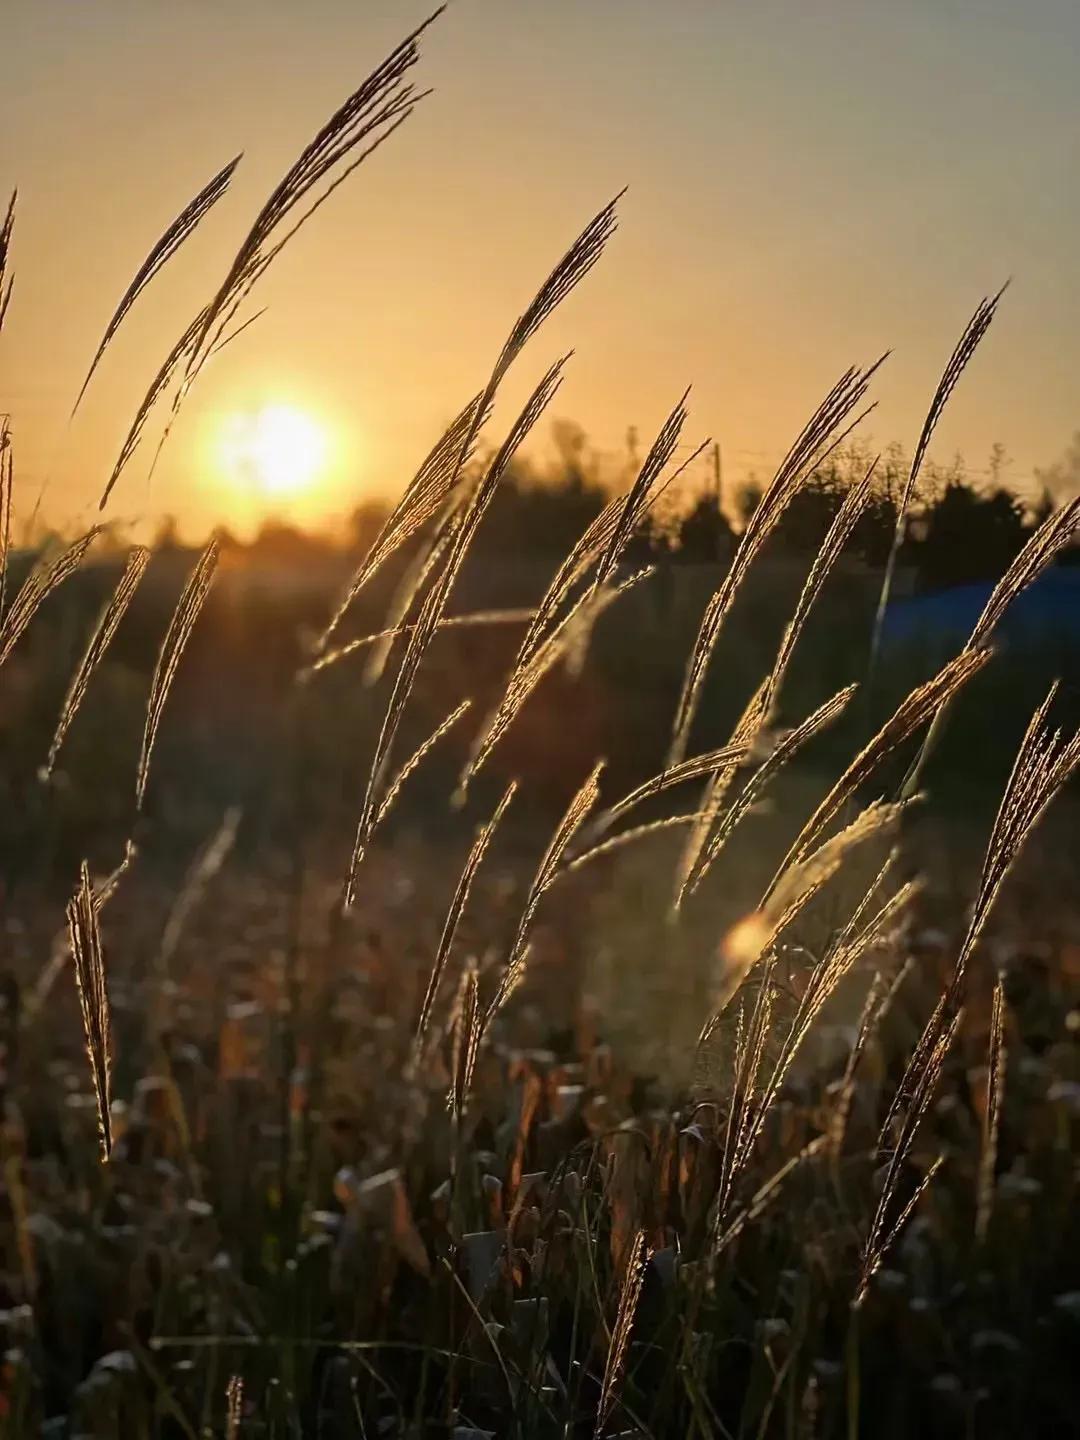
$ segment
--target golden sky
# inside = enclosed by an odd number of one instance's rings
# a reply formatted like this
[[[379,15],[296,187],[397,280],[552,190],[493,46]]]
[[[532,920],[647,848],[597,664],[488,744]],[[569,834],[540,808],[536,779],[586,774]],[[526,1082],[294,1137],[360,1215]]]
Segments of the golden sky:
[[[732,480],[773,463],[840,370],[892,348],[870,434],[911,445],[939,370],[978,299],[1011,275],[1014,284],[941,429],[936,455],[962,449],[976,469],[1000,440],[1017,482],[1057,456],[1080,419],[1074,339],[1080,325],[1078,188],[1080,8],[1073,0],[708,0],[457,0],[425,38],[418,80],[435,89],[401,131],[345,184],[259,287],[268,312],[205,372],[150,483],[146,449],[123,476],[109,514],[143,521],[172,511],[190,531],[217,519],[248,530],[271,508],[322,523],[372,495],[397,493],[448,417],[482,384],[510,323],[583,223],[624,184],[620,229],[601,264],[526,352],[506,400],[511,404],[565,347],[577,350],[554,413],[580,421],[599,451],[618,456],[633,425],[646,441],[690,382],[693,439],[719,436]],[[135,409],[161,359],[216,284],[271,186],[338,103],[427,10],[406,0],[4,0],[0,102],[0,187],[19,186],[15,297],[0,348],[0,410],[12,411],[22,512],[45,484],[43,513],[65,525],[89,517]],[[228,196],[136,305],[71,426],[66,418],[106,320],[146,251],[185,202],[239,149],[245,153]],[[321,465],[301,498],[237,482],[236,445],[266,410],[318,439]]]

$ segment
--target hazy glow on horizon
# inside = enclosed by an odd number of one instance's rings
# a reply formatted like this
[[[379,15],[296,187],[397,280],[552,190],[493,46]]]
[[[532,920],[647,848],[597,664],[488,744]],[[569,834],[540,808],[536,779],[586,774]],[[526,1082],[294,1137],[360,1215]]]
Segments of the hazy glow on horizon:
[[[724,8],[709,0],[547,0],[542,4],[457,0],[426,37],[418,81],[436,89],[402,130],[350,178],[260,284],[255,304],[269,308],[202,376],[148,484],[153,438],[120,482],[109,513],[146,521],[171,511],[191,530],[216,519],[248,529],[272,511],[318,525],[375,495],[397,495],[444,424],[482,384],[511,322],[581,224],[626,183],[619,233],[602,263],[524,357],[506,397],[509,408],[558,352],[576,349],[555,415],[579,420],[601,453],[621,458],[631,425],[644,446],[687,383],[693,383],[690,441],[719,436],[729,480],[769,470],[839,372],[893,347],[869,433],[911,446],[939,371],[974,304],[1011,274],[1015,282],[934,443],[941,459],[961,448],[976,471],[1001,440],[1016,482],[1056,457],[1080,422],[1075,339],[1080,330],[1080,196],[1071,182],[1080,153],[1080,94],[1074,84],[1080,13],[1073,0],[911,0],[905,5],[774,0]],[[150,376],[215,285],[271,187],[335,106],[427,11],[412,0],[312,0],[302,8],[279,0],[189,0],[182,8],[133,0],[12,0],[5,13],[5,83],[0,89],[0,195],[19,183],[15,297],[0,348],[0,409],[12,413],[22,503],[45,487],[44,514],[67,523],[89,516]],[[246,151],[229,195],[134,308],[71,427],[70,405],[111,308],[162,228],[232,153]],[[294,413],[277,448],[249,436],[249,459],[224,465],[218,451],[225,417],[258,415],[269,405]],[[296,417],[318,428],[324,453],[293,492],[269,452],[295,451],[302,473],[319,447]]]

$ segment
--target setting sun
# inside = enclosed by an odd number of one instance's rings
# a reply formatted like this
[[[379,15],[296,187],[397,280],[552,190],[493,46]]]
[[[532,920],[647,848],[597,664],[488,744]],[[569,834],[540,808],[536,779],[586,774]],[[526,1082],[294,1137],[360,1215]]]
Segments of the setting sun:
[[[218,448],[219,461],[229,479],[268,497],[290,497],[308,490],[319,478],[326,462],[328,446],[326,432],[310,415],[289,405],[271,404],[254,411],[232,414],[223,425]]]

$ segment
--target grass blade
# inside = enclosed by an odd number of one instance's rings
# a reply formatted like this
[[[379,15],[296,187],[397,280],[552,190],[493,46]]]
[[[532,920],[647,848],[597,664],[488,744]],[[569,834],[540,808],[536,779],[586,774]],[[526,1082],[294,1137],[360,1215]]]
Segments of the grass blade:
[[[91,677],[102,659],[136,591],[150,560],[150,550],[139,545],[130,552],[122,577],[100,614],[80,663],[73,676],[64,699],[56,729],[41,778],[47,779],[51,776],[62,744],[85,696]]]
[[[212,539],[200,556],[193,569],[171,619],[159,652],[151,684],[136,783],[136,806],[141,811],[145,795],[151,757],[164,707],[185,647],[211,587],[219,558],[219,548],[216,540]]]

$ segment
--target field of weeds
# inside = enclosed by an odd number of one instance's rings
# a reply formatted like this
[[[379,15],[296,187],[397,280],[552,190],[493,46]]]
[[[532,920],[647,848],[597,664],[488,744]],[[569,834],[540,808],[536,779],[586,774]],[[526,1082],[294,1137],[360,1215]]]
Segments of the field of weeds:
[[[0,440],[0,728],[3,738],[0,1210],[0,1423],[9,1437],[738,1437],[1064,1436],[1080,1429],[1075,1363],[1080,1329],[1077,1134],[1080,1123],[1080,933],[1075,896],[1075,694],[1046,678],[1016,735],[1001,716],[1002,785],[961,816],[934,810],[967,705],[987,709],[997,629],[1011,602],[1074,542],[1080,501],[1047,513],[1001,578],[965,644],[897,695],[880,637],[910,504],[936,423],[993,318],[999,297],[981,302],[942,374],[896,508],[896,539],[867,609],[863,658],[841,685],[797,709],[787,673],[875,490],[875,465],[851,485],[807,567],[791,614],[748,691],[720,702],[731,616],[789,506],[866,411],[880,362],[841,375],[796,439],[699,606],[673,688],[637,653],[617,688],[590,678],[611,660],[615,621],[657,578],[632,562],[634,537],[673,476],[688,400],[676,403],[626,492],[612,496],[521,613],[462,608],[459,581],[507,469],[557,392],[568,356],[543,369],[523,410],[485,452],[501,383],[596,264],[617,227],[617,200],[588,223],[508,330],[506,343],[336,593],[270,591],[269,641],[244,655],[245,612],[218,547],[155,556],[96,530],[26,555],[10,545],[18,417]],[[330,119],[272,193],[239,251],[154,378],[102,496],[122,487],[152,418],[169,428],[207,361],[237,333],[260,275],[337,182],[412,113],[421,34],[406,39]],[[141,267],[103,338],[95,366],[141,293],[229,187],[228,166],[184,209]],[[17,239],[14,201],[0,236],[0,318]],[[636,720],[664,706],[666,735],[653,755]],[[148,654],[131,638],[138,615],[154,637]],[[642,646],[638,625],[621,632],[622,656]],[[672,659],[655,613],[651,648]]]

